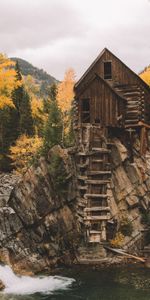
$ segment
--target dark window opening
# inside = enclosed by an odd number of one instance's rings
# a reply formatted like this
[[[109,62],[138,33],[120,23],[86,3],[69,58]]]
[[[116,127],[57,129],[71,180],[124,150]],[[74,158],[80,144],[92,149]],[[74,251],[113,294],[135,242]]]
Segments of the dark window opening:
[[[112,79],[112,67],[111,62],[104,62],[104,79]]]
[[[100,225],[99,223],[92,223],[91,227],[91,231],[92,230],[98,231],[101,230]]]
[[[83,99],[82,102],[81,115],[82,123],[90,123],[90,100],[88,99]]]

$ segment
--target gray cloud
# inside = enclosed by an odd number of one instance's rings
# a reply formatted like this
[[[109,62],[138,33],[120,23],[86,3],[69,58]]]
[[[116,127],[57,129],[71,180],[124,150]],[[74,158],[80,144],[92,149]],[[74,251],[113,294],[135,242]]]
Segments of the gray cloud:
[[[75,9],[69,5],[64,5],[65,1],[49,0],[35,0],[30,1],[18,0],[2,0],[0,11],[0,40],[3,42],[1,47],[7,51],[12,51],[16,49],[35,48],[44,46],[48,45],[52,45],[59,39],[64,38],[68,38],[74,36],[82,35],[85,29],[85,25],[79,17]]]
[[[149,37],[150,19],[150,2],[147,0],[107,0],[103,1],[97,0],[6,0],[0,0],[0,52],[4,52],[11,56],[18,56],[28,60],[33,64],[42,68],[57,78],[62,79],[65,71],[70,66],[75,69],[78,77],[82,74],[93,60],[105,46],[109,48],[127,64],[137,72],[144,68],[146,65],[150,64],[150,41]]]

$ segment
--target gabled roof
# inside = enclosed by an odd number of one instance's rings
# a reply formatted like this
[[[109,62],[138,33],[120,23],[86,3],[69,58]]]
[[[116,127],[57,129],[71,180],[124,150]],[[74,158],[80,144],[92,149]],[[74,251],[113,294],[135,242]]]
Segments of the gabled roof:
[[[86,71],[77,82],[76,81],[75,88],[81,83],[81,82],[89,72],[92,68],[102,56],[107,49],[108,48],[104,48],[101,52],[89,67]]]
[[[144,85],[146,89],[150,92],[150,87],[132,70],[123,62],[109,50],[106,48],[103,49],[103,50],[97,57],[86,71],[78,81],[75,85],[75,88],[79,85],[86,76],[90,71],[93,67],[100,59],[105,52],[106,51],[107,51],[113,56],[120,62],[135,76],[136,76],[141,83],[142,84]],[[104,81],[106,82],[105,79]]]
[[[111,86],[106,82],[108,81],[106,81],[102,78],[96,73],[90,78],[91,79],[87,82],[86,86],[83,86],[81,90],[80,88],[80,94],[82,94],[87,87],[88,86],[91,84],[94,79],[98,79],[100,81],[105,85],[106,85],[108,89],[120,99],[126,102],[127,100],[119,93]]]

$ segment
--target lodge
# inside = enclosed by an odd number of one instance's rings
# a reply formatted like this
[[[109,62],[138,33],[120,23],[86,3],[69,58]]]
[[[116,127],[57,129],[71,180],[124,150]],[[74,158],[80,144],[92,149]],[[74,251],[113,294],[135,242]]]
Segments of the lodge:
[[[119,137],[127,146],[129,150],[132,161],[132,137],[134,132],[137,132],[140,137],[140,149],[141,155],[144,155],[148,144],[148,131],[150,127],[150,88],[144,81],[111,52],[105,48],[87,70],[75,85],[74,89],[75,93],[75,97],[73,105],[74,109],[74,127],[77,145],[76,159],[78,187],[77,212],[77,217],[86,241],[92,243],[100,243],[107,240],[107,223],[110,218],[110,211],[107,191],[111,180],[111,147],[110,138],[113,136]]]

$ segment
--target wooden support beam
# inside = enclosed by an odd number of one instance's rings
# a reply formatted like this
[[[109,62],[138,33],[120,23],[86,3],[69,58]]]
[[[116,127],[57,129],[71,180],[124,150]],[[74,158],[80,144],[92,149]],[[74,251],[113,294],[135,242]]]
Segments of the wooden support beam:
[[[83,180],[83,181],[87,180],[87,176],[78,175],[77,178],[79,180]]]
[[[110,211],[110,207],[92,207],[88,208],[85,208],[84,211],[87,212],[94,212],[97,211],[95,212],[100,211]]]
[[[102,153],[111,153],[111,150],[110,150],[106,148],[93,147],[92,150],[92,151],[96,151]]]
[[[81,190],[86,190],[87,188],[87,186],[84,186],[78,185],[78,189]]]
[[[135,123],[135,124],[139,122],[139,119],[127,119],[126,121],[125,119],[125,124],[134,123]]]
[[[84,196],[88,198],[106,198],[109,196],[106,194],[85,194]]]
[[[99,230],[91,230],[90,229],[89,234],[100,234],[102,232]]]
[[[111,182],[109,181],[111,180],[99,180],[90,179],[86,180],[87,185],[88,184],[97,185],[103,185]]]
[[[107,247],[105,246],[106,249],[118,254],[121,255],[132,258],[144,263],[146,259],[133,255],[127,253],[122,250],[118,249],[110,248],[112,247]]]
[[[148,129],[150,129],[150,125],[147,124],[141,121],[140,120],[138,124],[141,126],[143,126],[147,128]]]
[[[101,163],[105,161],[102,159],[92,159],[92,161],[90,162],[95,163]]]
[[[79,152],[75,155],[80,156],[87,156],[87,153],[83,152]]]
[[[88,216],[84,217],[84,220],[89,221],[98,221],[109,220],[110,218],[110,216],[108,215],[105,215],[101,216]]]
[[[130,115],[134,114],[132,115],[136,114],[134,115],[139,114],[139,109],[135,110],[129,110],[127,109],[126,115]]]
[[[93,176],[96,175],[111,175],[111,171],[90,171],[86,174],[89,175]]]

